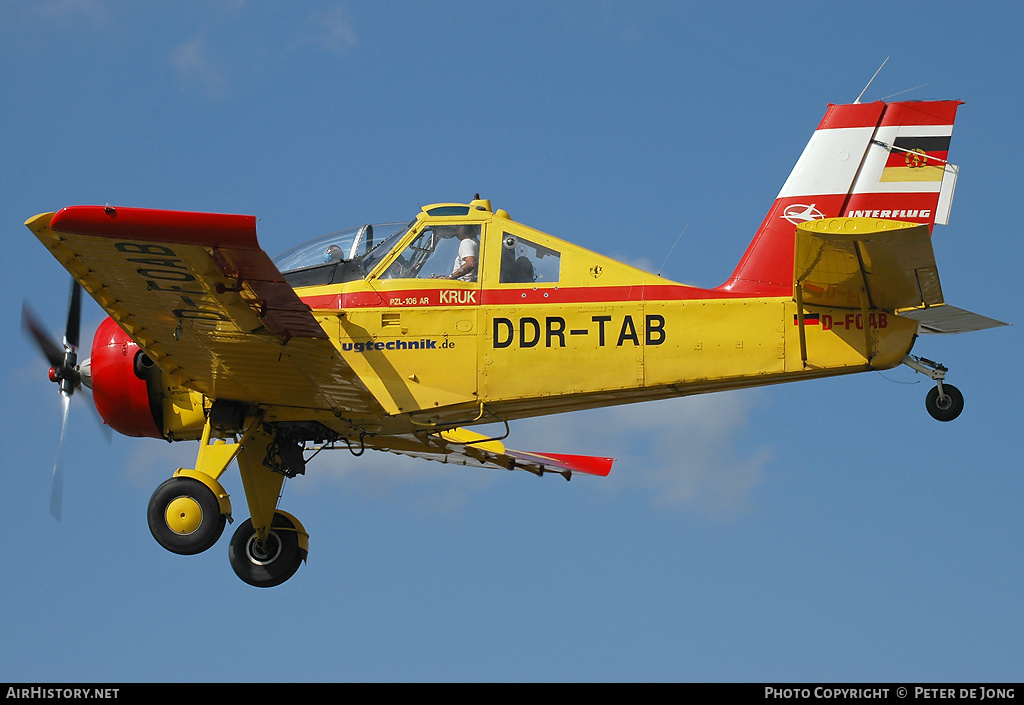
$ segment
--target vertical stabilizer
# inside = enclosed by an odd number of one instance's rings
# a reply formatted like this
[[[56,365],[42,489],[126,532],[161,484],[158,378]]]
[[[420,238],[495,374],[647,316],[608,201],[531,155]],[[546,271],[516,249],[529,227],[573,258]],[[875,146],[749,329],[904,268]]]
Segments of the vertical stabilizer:
[[[928,224],[946,223],[957,169],[946,161],[958,101],[942,101],[885,103],[880,101],[866,104],[830,105],[729,281],[718,288],[735,293],[768,296],[784,296],[792,294],[793,274],[794,230],[799,223],[829,217],[870,217]]]

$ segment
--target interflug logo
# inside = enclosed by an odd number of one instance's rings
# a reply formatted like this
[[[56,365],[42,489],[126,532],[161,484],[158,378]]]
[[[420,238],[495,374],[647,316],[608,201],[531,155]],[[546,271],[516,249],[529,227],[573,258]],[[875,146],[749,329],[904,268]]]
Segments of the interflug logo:
[[[784,211],[781,217],[794,225],[813,220],[823,219],[824,215],[821,211],[817,209],[815,204],[805,205],[807,204],[790,204]]]

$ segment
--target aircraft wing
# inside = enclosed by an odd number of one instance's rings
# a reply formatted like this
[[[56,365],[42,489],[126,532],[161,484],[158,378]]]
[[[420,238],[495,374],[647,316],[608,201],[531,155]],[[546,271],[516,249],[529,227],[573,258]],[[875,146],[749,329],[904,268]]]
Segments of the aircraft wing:
[[[613,458],[519,451],[506,448],[500,441],[462,428],[456,428],[426,436],[415,434],[395,436],[365,437],[367,447],[390,452],[447,463],[478,467],[513,470],[523,470],[539,475],[547,473],[558,473],[567,479],[578,473],[601,476],[608,476],[613,462]]]
[[[830,218],[801,223],[796,230],[794,269],[794,296],[804,304],[857,309],[863,307],[891,311],[920,321],[922,333],[951,333],[978,330],[1007,324],[945,304],[934,257],[928,225],[870,218]]]
[[[322,327],[338,321],[318,320],[300,299],[256,241],[255,217],[78,205],[31,218],[25,223],[52,254],[175,383],[214,398],[275,405],[348,411],[350,416],[381,417],[381,407],[338,353]]]

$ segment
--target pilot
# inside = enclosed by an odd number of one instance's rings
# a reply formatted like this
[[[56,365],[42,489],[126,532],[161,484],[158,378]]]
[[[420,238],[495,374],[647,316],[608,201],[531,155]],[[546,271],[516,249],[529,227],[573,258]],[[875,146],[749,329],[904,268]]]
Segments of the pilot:
[[[454,280],[475,281],[479,251],[479,244],[472,229],[468,228],[458,228],[455,235],[460,239],[458,254],[455,259],[452,273],[448,278]]]
[[[323,257],[323,262],[328,263],[334,261],[344,261],[344,251],[337,245],[332,243],[325,251]]]

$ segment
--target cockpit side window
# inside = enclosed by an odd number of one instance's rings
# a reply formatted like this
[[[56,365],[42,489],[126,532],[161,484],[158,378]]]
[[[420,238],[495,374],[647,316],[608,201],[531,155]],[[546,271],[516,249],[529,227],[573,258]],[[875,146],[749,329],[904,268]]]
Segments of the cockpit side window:
[[[460,225],[435,225],[426,227],[402,252],[388,267],[380,279],[454,279],[464,281],[477,281],[478,273],[481,225],[477,224]]]
[[[556,251],[512,234],[505,231],[502,237],[502,248],[499,283],[558,283],[560,274],[560,253]]]

